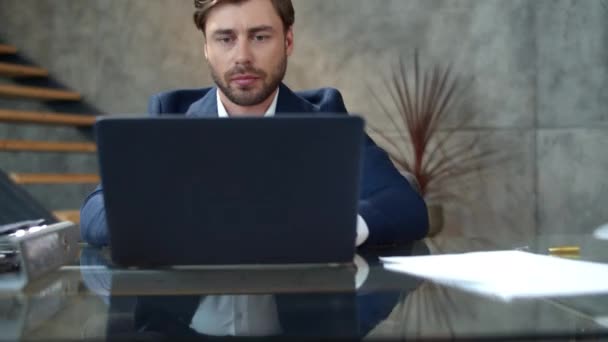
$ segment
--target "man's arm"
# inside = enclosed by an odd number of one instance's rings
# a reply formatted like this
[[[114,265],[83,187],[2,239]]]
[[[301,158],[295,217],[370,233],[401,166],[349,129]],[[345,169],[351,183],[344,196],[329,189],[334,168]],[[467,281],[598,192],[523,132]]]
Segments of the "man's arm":
[[[373,142],[371,138],[366,137],[361,184],[361,196],[359,204],[359,212],[366,222],[371,233],[363,246],[383,245],[409,242],[424,238],[428,232],[428,216],[426,204],[421,196],[397,170],[386,153]]]
[[[100,184],[85,200],[80,212],[80,221],[81,239],[91,245],[99,247],[105,246],[109,244],[109,235],[106,217],[104,201],[103,189]],[[155,95],[150,98],[148,105],[148,112],[150,116],[156,116],[163,112],[160,97]]]
[[[426,204],[423,199],[406,178],[400,174],[384,150],[377,146],[371,138],[366,135],[363,153],[363,167],[361,181],[361,194],[359,204],[359,213],[368,228],[369,235],[361,247],[409,242],[424,238],[428,232],[428,216]],[[320,111],[330,113],[348,113],[341,94],[337,89],[327,88],[322,91],[313,94],[316,102],[320,103]],[[358,223],[358,229],[362,226]]]
[[[109,236],[106,219],[102,186],[100,184],[85,200],[80,213],[80,218],[81,239],[91,245],[98,247],[109,245]]]

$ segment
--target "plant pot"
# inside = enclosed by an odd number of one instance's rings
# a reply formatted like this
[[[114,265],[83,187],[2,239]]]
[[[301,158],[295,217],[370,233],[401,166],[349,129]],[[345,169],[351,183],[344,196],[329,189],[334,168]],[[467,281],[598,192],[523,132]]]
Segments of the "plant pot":
[[[428,213],[429,219],[429,228],[428,237],[434,237],[438,235],[443,230],[444,226],[444,212],[442,204],[427,204]]]

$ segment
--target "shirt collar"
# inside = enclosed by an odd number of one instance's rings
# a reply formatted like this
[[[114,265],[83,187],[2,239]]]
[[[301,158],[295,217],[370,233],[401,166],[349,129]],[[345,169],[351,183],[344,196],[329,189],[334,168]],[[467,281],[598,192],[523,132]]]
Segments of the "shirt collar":
[[[221,100],[219,93],[219,90],[216,90],[217,103],[218,115],[219,118],[229,118],[230,116],[227,111]],[[275,115],[277,106],[280,89],[278,89],[272,102],[265,114],[264,117],[271,117]]]

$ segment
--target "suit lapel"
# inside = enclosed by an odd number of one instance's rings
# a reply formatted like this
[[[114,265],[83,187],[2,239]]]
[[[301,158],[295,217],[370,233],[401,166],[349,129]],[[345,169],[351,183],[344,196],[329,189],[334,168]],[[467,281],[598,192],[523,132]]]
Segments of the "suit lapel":
[[[313,105],[307,102],[293,92],[285,84],[281,83],[280,87],[279,96],[277,104],[276,115],[279,116],[302,113],[308,113],[317,111]]]
[[[218,88],[214,87],[203,97],[199,100],[193,103],[189,108],[186,114],[186,117],[209,118],[218,117],[217,100],[217,89]]]

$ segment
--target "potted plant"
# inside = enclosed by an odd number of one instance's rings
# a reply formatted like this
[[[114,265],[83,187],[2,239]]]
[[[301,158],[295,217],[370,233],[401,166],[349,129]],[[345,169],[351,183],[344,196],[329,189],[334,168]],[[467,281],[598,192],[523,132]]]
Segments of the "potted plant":
[[[413,68],[408,68],[402,58],[399,59],[393,73],[383,81],[385,89],[370,88],[370,92],[380,107],[383,114],[390,121],[392,135],[374,125],[368,119],[368,128],[374,136],[378,137],[390,147],[386,149],[394,163],[417,188],[426,201],[429,210],[430,228],[429,237],[438,234],[443,228],[443,201],[452,198],[459,198],[458,194],[450,190],[451,186],[461,181],[463,177],[475,173],[480,167],[482,160],[495,152],[479,143],[479,137],[464,141],[456,133],[470,123],[474,116],[473,111],[460,111],[461,105],[468,101],[468,90],[472,80],[465,82],[458,76],[453,75],[451,66],[444,67],[438,64],[426,69],[421,67],[418,51],[415,51]],[[452,118],[448,127],[446,119]],[[388,96],[388,102],[381,94]]]

